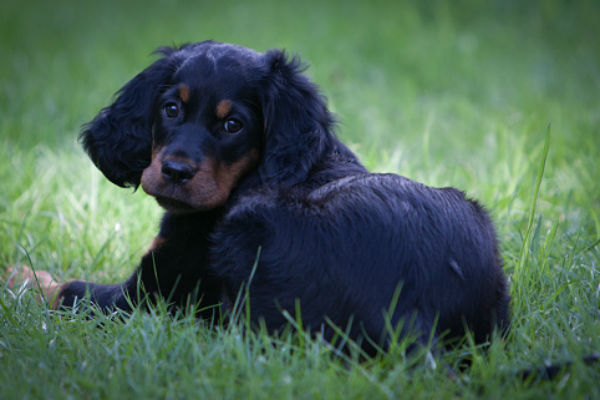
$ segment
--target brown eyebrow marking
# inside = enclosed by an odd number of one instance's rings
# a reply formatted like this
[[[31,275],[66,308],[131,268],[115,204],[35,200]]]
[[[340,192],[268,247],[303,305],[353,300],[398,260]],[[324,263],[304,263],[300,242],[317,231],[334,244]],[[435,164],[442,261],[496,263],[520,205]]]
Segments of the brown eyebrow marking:
[[[190,90],[188,86],[184,84],[180,84],[182,85],[179,85],[179,95],[182,102],[186,103],[189,101],[190,95]]]
[[[225,118],[230,111],[232,106],[232,101],[228,100],[222,100],[217,106],[216,110],[216,114],[218,118]]]

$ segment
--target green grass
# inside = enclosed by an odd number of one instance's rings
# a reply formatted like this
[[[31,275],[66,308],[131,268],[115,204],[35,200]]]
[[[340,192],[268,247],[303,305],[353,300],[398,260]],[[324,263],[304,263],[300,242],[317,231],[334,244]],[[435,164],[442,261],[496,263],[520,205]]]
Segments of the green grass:
[[[371,170],[396,172],[434,186],[453,185],[484,202],[496,222],[512,293],[513,327],[506,340],[494,340],[487,354],[469,345],[441,356],[435,369],[423,353],[406,358],[400,350],[364,363],[333,356],[326,345],[289,332],[275,338],[237,326],[216,328],[188,317],[171,319],[159,305],[152,313],[135,312],[123,321],[102,317],[92,320],[54,313],[35,303],[32,291],[9,290],[0,279],[0,398],[265,398],[540,398],[600,398],[600,367],[576,364],[553,382],[523,382],[513,379],[513,371],[550,360],[578,360],[582,355],[600,351],[600,166],[600,5],[595,1],[416,1],[412,2],[358,1],[135,2],[7,1],[0,4],[0,274],[8,264],[27,263],[63,279],[79,278],[112,283],[127,276],[156,232],[161,211],[149,197],[111,186],[95,169],[75,141],[78,132],[128,79],[152,61],[151,51],[160,45],[214,38],[264,50],[275,47],[299,54],[312,65],[307,73],[320,85],[341,122],[338,135],[356,151]],[[446,366],[454,366],[466,355],[474,360],[472,367],[451,377]]]

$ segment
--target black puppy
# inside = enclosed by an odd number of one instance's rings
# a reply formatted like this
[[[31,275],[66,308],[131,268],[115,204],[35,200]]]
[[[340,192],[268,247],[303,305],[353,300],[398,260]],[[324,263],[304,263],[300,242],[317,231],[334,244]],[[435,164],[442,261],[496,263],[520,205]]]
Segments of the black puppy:
[[[53,286],[51,291],[63,306],[70,306],[89,293],[92,302],[104,309],[126,309],[140,301],[140,292],[164,296],[176,306],[198,300],[208,318],[218,304],[225,313],[254,270],[249,290],[252,320],[275,332],[286,324],[285,311],[294,316],[298,302],[304,326],[331,339],[333,323],[357,340],[367,338],[386,347],[386,312],[394,327],[403,320],[403,333],[410,331],[425,339],[432,330],[457,338],[469,328],[477,341],[484,341],[495,328],[507,326],[509,298],[493,225],[483,208],[453,188],[434,189],[397,175],[368,173],[351,151],[336,138],[332,130],[332,117],[316,87],[303,74],[299,60],[289,60],[280,50],[261,53],[238,46],[207,41],[177,48],[160,48],[162,57],[124,86],[113,104],[103,109],[81,134],[81,141],[93,161],[111,182],[123,187],[140,185],[166,209],[158,236],[132,276],[123,283],[111,285],[75,281]]]

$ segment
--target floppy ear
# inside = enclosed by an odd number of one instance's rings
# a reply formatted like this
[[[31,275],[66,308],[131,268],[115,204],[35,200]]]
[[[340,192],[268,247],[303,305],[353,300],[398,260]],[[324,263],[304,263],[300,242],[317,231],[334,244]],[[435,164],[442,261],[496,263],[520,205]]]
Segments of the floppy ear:
[[[175,65],[171,55],[177,49],[163,48],[156,52],[164,56],[141,72],[117,92],[117,97],[113,104],[102,109],[95,119],[85,126],[79,137],[84,148],[94,163],[110,181],[121,187],[138,187],[143,170],[150,164],[152,145],[152,118],[154,103],[167,81],[174,71]]]
[[[263,153],[263,161],[259,167],[260,178],[266,183],[275,183],[288,187],[306,179],[311,169],[328,147],[332,144],[333,136],[330,131],[334,120],[326,107],[324,97],[320,95],[317,88],[302,72],[305,68],[298,58],[288,60],[284,52],[277,50],[271,50],[264,55],[267,68],[266,88],[262,91],[262,104],[265,127],[265,141]]]

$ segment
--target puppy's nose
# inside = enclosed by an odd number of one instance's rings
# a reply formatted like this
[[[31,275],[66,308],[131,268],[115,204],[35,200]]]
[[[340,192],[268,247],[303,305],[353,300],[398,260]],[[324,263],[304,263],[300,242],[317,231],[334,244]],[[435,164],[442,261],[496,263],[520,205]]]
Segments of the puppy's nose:
[[[164,178],[166,180],[176,184],[182,184],[186,182],[192,178],[198,169],[189,164],[184,162],[173,160],[167,160],[162,163],[162,167],[161,171]]]

